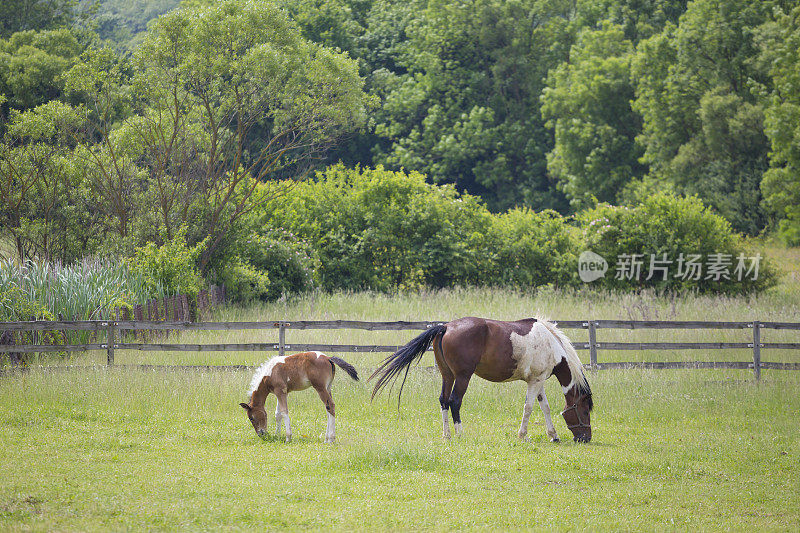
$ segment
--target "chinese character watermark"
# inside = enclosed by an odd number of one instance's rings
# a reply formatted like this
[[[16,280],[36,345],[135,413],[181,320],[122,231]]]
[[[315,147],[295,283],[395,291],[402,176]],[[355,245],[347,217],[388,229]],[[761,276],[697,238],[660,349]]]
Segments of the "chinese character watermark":
[[[628,254],[624,253],[617,256],[614,280],[648,280],[664,281],[675,279],[690,281],[706,280],[718,282],[725,280],[730,281],[757,280],[762,257],[760,253],[753,256],[745,256],[743,252],[734,258],[731,254],[719,253],[712,253],[705,255],[694,253],[680,253],[676,259],[665,254]],[[578,265],[579,275],[582,281],[589,283],[605,276],[609,266],[605,258],[591,251],[585,251],[579,256]]]

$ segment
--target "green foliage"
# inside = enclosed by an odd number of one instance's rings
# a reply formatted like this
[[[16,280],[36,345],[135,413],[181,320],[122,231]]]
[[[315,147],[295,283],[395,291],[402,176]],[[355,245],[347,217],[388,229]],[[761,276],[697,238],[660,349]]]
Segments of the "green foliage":
[[[645,149],[643,160],[650,165],[652,176],[672,183],[682,192],[697,194],[729,220],[737,231],[756,234],[765,226],[765,213],[760,207],[760,193],[757,186],[766,167],[768,146],[763,127],[763,108],[759,101],[758,91],[768,91],[772,83],[765,68],[756,60],[759,54],[753,30],[769,19],[773,2],[753,2],[749,0],[697,0],[689,4],[677,27],[668,25],[662,33],[640,43],[631,68],[637,93],[634,108],[643,118],[643,131],[639,138]]]
[[[583,239],[586,249],[599,254],[609,263],[609,269],[605,276],[594,283],[611,289],[637,289],[652,287],[661,290],[737,293],[745,293],[762,290],[776,284],[776,274],[770,264],[761,259],[756,280],[754,272],[747,273],[756,254],[750,251],[724,218],[714,213],[695,197],[684,198],[668,193],[658,193],[646,199],[636,207],[619,207],[603,204],[579,214],[578,220],[583,230]],[[716,276],[707,266],[714,261],[715,254],[724,254],[717,263],[724,264],[725,276]],[[700,270],[697,274],[687,265],[691,255],[696,255]],[[741,259],[744,267],[740,280],[736,270]],[[641,261],[640,268],[619,268],[624,264],[632,266]],[[663,270],[651,269],[651,266],[668,268],[665,280]]]
[[[17,286],[3,284],[0,288],[0,321],[30,321],[34,320],[51,321],[56,319],[39,301],[31,299],[27,293]],[[15,344],[39,344],[44,345],[65,344],[64,333],[58,331],[43,331],[39,332],[25,331],[10,332],[11,338]],[[31,353],[18,353],[14,356],[24,361]],[[65,356],[66,352],[57,352],[61,356]]]
[[[97,320],[109,316],[115,306],[120,308],[143,303],[152,298],[165,296],[165,290],[161,285],[148,283],[145,278],[128,269],[124,261],[97,260],[86,259],[69,265],[54,263],[28,261],[21,265],[6,260],[0,261],[0,292],[7,293],[21,291],[21,301],[29,302],[30,308],[44,310],[48,320],[61,317],[65,320]]]
[[[43,304],[36,300],[29,297],[29,295],[19,287],[3,283],[2,289],[0,289],[0,321],[10,321],[55,320],[53,314],[45,308]]]
[[[548,70],[564,59],[560,22],[567,8],[560,5],[530,1],[471,0],[455,2],[430,2],[419,11],[405,29],[408,40],[398,61],[408,72],[374,72],[372,89],[383,98],[383,107],[376,115],[376,134],[383,139],[376,147],[374,161],[395,169],[406,168],[425,173],[433,182],[457,184],[458,188],[481,196],[493,210],[503,210],[516,205],[527,205],[537,209],[563,206],[563,197],[552,189],[546,175],[544,154],[551,149],[551,140],[541,117],[539,96]]]
[[[488,214],[472,196],[459,197],[451,187],[437,187],[426,184],[422,174],[386,171],[382,168],[349,170],[340,165],[318,174],[316,182],[300,184],[281,206],[274,206],[264,219],[265,226],[282,227],[314,245],[320,261],[318,276],[322,287],[328,290],[340,288],[385,290],[426,286],[443,286],[477,280],[480,257],[476,254],[477,242],[481,242],[489,221]]]
[[[574,233],[559,214],[553,211],[545,211],[537,213],[528,209],[514,209],[504,214],[493,216],[490,234],[491,246],[487,247],[486,252],[491,253],[487,272],[484,276],[485,284],[495,286],[514,287],[522,289],[547,285],[566,287],[574,285],[578,282],[576,270],[578,243]]]
[[[15,33],[6,39],[0,39],[0,93],[4,94],[7,100],[7,105],[14,109],[28,109],[55,99],[62,98],[64,90],[64,73],[75,64],[85,45],[80,42],[77,32],[66,29],[38,31],[31,30]]]
[[[243,254],[249,264],[260,271],[265,273],[269,281],[268,290],[264,296],[265,300],[275,300],[285,295],[304,292],[313,289],[315,285],[315,274],[319,267],[319,261],[311,245],[288,231],[281,229],[267,229],[259,234],[253,234],[247,239]]]
[[[205,241],[191,247],[187,246],[184,228],[171,239],[167,241],[160,247],[151,242],[142,247],[136,248],[135,255],[126,261],[131,272],[144,280],[143,289],[150,294],[162,290],[170,294],[184,294],[195,299],[204,283],[197,269],[197,260],[205,245]]]
[[[780,15],[774,27],[768,28],[762,46],[764,58],[770,65],[775,87],[774,93],[767,98],[765,129],[771,143],[770,161],[771,167],[765,174],[761,186],[765,203],[778,220],[780,236],[788,243],[794,245],[800,244],[800,147],[800,60],[800,6],[788,13]]]
[[[285,228],[311,244],[319,258],[318,278],[323,289],[373,289],[382,291],[462,285],[515,286],[527,288],[548,283],[568,285],[574,281],[575,244],[562,218],[554,213],[538,214],[528,210],[515,210],[503,216],[493,216],[473,196],[457,194],[451,186],[431,186],[417,173],[390,172],[382,168],[350,170],[340,165],[318,174],[316,182],[299,185],[280,205],[274,205],[264,216],[264,226]]]
[[[560,185],[575,208],[591,204],[594,199],[612,203],[618,200],[621,188],[632,179],[640,177],[646,169],[638,162],[641,151],[634,138],[641,128],[639,116],[631,109],[630,103],[634,96],[630,78],[630,61],[633,50],[632,43],[624,38],[622,27],[606,23],[600,30],[584,30],[571,50],[569,62],[563,63],[549,74],[548,87],[542,91],[542,116],[548,120],[547,126],[555,129],[555,146],[548,156],[548,170],[560,180]]]
[[[7,37],[17,32],[29,30],[48,30],[71,24],[75,17],[76,0],[4,0],[0,4],[0,38]]]
[[[110,49],[87,52],[68,75],[68,88],[92,103],[91,128],[86,137],[87,148],[79,153],[86,166],[87,180],[111,226],[121,240],[127,239],[132,231],[142,231],[143,239],[155,239],[160,232],[170,239],[174,227],[187,226],[192,244],[209,237],[197,263],[205,273],[216,265],[233,232],[240,230],[240,221],[259,204],[283,194],[274,177],[302,178],[306,163],[346,131],[358,128],[365,120],[365,98],[355,62],[342,53],[308,42],[283,10],[271,2],[242,3],[230,0],[205,8],[176,10],[160,17],[148,31],[130,63],[118,59]]]
[[[214,282],[225,286],[227,296],[231,301],[239,303],[251,303],[255,301],[263,301],[269,299],[271,286],[268,274],[236,256],[227,261],[220,269],[212,274]]]

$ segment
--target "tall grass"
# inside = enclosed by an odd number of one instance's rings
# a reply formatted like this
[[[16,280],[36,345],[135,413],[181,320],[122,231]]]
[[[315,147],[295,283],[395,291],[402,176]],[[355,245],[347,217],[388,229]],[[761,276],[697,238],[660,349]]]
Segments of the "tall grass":
[[[88,320],[99,319],[116,305],[126,304],[130,305],[145,304],[149,299],[167,296],[163,287],[158,287],[155,292],[147,292],[143,277],[130,271],[124,261],[88,258],[70,265],[54,263],[27,261],[21,265],[9,260],[0,259],[0,293],[14,287],[19,288],[29,299],[40,303],[56,318],[63,317],[64,320]]]

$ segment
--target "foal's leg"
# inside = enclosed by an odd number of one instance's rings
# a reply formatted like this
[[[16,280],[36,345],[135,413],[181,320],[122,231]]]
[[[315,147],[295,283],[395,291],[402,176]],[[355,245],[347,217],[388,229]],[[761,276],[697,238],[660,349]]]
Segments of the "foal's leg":
[[[333,443],[335,440],[335,404],[330,389],[330,383],[327,386],[315,387],[321,400],[325,406],[327,413],[327,423],[325,437],[325,443]]]
[[[550,407],[545,394],[543,383],[542,382],[542,387],[537,397],[541,409],[543,413],[547,430],[547,434],[550,438],[552,442],[560,442],[553,424],[551,417]]]
[[[281,415],[283,419],[285,428],[286,436],[286,443],[290,442],[292,437],[290,420],[288,410],[288,406],[287,399],[288,393],[285,391],[275,391],[275,394],[278,399],[278,404],[277,408]]]
[[[522,439],[527,440],[528,426],[529,418],[532,412],[534,399],[542,392],[544,384],[543,382],[530,382],[528,384],[523,411],[523,415],[518,435]]]
[[[457,376],[455,380],[454,386],[448,402],[453,419],[455,432],[458,437],[462,432],[462,426],[460,416],[460,409],[463,397],[467,389],[471,375],[465,376]]]
[[[276,421],[276,436],[280,436],[281,429],[282,415],[280,409],[280,403],[276,401],[275,419]]]

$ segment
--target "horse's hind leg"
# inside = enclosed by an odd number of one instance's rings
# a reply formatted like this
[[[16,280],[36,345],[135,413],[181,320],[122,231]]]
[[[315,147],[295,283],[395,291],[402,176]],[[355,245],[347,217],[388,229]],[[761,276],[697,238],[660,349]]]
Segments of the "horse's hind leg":
[[[453,374],[443,359],[438,352],[438,347],[434,347],[436,362],[442,377],[442,388],[439,400],[441,409],[443,428],[443,438],[448,439],[451,437],[448,412],[449,404],[449,400],[455,379]]]
[[[523,415],[518,435],[522,439],[527,439],[528,425],[529,420],[533,407],[534,400],[539,396],[543,389],[544,382],[532,382],[528,384],[523,411]]]
[[[315,387],[321,400],[325,406],[327,414],[327,423],[325,437],[325,443],[333,443],[335,440],[335,404],[330,389],[330,382],[327,385],[318,387],[316,385]]]
[[[465,376],[457,376],[448,403],[453,419],[455,432],[457,436],[461,434],[462,430],[462,426],[460,416],[460,409],[463,397],[467,389],[471,375]]]

